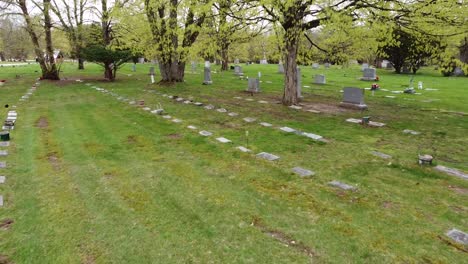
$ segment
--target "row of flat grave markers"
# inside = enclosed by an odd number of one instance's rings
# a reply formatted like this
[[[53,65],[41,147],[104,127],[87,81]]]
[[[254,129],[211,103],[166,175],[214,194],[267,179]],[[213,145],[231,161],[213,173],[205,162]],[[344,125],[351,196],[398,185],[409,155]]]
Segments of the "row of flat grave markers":
[[[466,245],[468,244],[468,234],[454,228],[446,232],[446,235],[458,243]],[[468,175],[458,170],[445,167],[440,165],[434,168],[436,169],[464,179],[468,179]],[[334,180],[327,183],[330,186],[348,191],[358,191],[357,187],[338,181]],[[295,167],[290,170],[302,178],[314,176],[315,172],[299,167]],[[266,152],[260,152],[255,156],[270,161],[274,161],[280,159],[280,157]],[[393,158],[389,155],[375,151],[372,154],[387,160]],[[174,118],[165,114],[162,118],[169,119],[175,123],[181,123],[182,120]],[[200,129],[199,134],[207,137],[212,135],[214,133]],[[222,143],[232,143],[232,141],[223,137],[219,137],[215,139]],[[95,87],[95,89],[104,93],[108,93],[114,96],[119,96],[116,94],[108,91],[104,89]],[[239,146],[235,148],[243,152],[248,153],[252,151],[242,146]],[[282,127],[281,130],[286,132],[294,129],[286,127]],[[198,128],[190,124],[187,128],[193,130],[197,130]],[[116,99],[123,101],[127,101],[129,100],[120,96]],[[244,118],[245,120],[249,119],[249,122],[255,121],[255,119],[250,118]],[[162,94],[163,97],[176,98],[173,96],[169,96]],[[150,112],[150,108],[147,107],[142,109]],[[263,123],[269,126],[272,124]],[[161,95],[161,93],[153,91],[158,94]],[[182,99],[177,101],[182,101],[187,102]],[[204,105],[200,103],[197,105]],[[213,107],[209,109],[215,109]]]
[[[299,167],[294,167],[292,170],[293,173],[297,174],[301,177],[307,177],[315,175],[315,172]],[[270,161],[274,161],[280,159],[280,157],[266,152],[261,152],[255,155],[258,157]],[[90,87],[105,94],[110,94],[115,97],[120,101],[124,101],[123,97],[119,96],[115,93],[110,92],[105,89],[94,86]],[[173,123],[182,123],[183,121],[179,119],[175,118],[168,115],[161,116],[166,119],[170,119]],[[213,135],[213,133],[205,130],[200,130],[199,133],[200,135],[208,137]],[[215,139],[222,143],[232,143],[232,141],[223,137],[219,137]],[[251,150],[243,146],[239,146],[235,148],[245,153],[251,152]],[[186,103],[188,101],[180,97],[170,96],[166,96],[173,99],[177,101]],[[146,111],[150,111],[151,113],[158,114],[157,112],[153,112],[149,107],[141,108]],[[190,124],[187,128],[193,130],[198,130],[198,128]],[[256,120],[251,118],[245,118],[251,122],[253,122],[249,120]],[[86,84],[87,86],[91,86],[91,84]],[[128,104],[132,104],[133,100]],[[134,106],[137,103],[133,103]],[[214,109],[214,107],[213,107],[209,109]],[[286,128],[282,128],[283,131]],[[222,112],[227,112],[226,110]]]

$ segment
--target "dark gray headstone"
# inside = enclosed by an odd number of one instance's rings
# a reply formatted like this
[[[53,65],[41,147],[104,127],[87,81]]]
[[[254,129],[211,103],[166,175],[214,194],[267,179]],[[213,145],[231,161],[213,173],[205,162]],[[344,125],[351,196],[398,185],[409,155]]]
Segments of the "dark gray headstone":
[[[316,77],[314,78],[315,82],[313,83],[318,84],[326,84],[326,80],[325,75],[321,75],[319,74],[314,76]]]
[[[248,81],[248,87],[247,91],[249,92],[253,92],[257,93],[260,92],[260,83],[258,78],[249,78]]]
[[[330,68],[330,63],[326,63],[324,64],[325,68]]]
[[[154,76],[155,74],[155,66],[154,68],[153,66],[149,68],[149,74]]]
[[[345,87],[343,90],[343,100],[340,106],[353,108],[362,109],[366,109],[367,107],[364,102],[364,89],[349,87]]]
[[[365,68],[363,71],[363,78],[362,76],[361,80],[375,80],[376,78],[376,70],[373,68]]]

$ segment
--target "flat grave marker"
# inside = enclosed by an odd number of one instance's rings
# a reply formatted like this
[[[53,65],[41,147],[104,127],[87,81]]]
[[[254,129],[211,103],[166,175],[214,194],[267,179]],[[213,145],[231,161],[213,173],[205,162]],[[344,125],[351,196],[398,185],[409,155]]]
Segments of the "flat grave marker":
[[[6,177],[4,176],[0,176],[0,184],[1,184],[5,183]]]
[[[464,245],[468,245],[468,234],[457,229],[453,228],[446,233],[446,235],[456,242]]]
[[[300,176],[302,178],[311,176],[315,175],[315,172],[299,167],[296,167],[292,168],[292,171],[296,174]]]
[[[269,161],[274,161],[279,159],[281,157],[265,152],[261,152],[256,155],[257,157],[265,159]]]
[[[262,122],[259,124],[265,127],[270,127],[273,125],[271,124],[266,122]]]
[[[281,130],[288,133],[295,132],[296,132],[296,130],[288,127],[280,127],[282,128],[278,128]]]
[[[220,138],[216,138],[216,140],[222,143],[228,143],[232,142],[232,141],[223,137],[218,137]]]
[[[205,136],[211,136],[212,134],[213,133],[203,130],[199,132],[200,135]]]
[[[349,190],[353,191],[357,190],[357,188],[353,186],[346,184],[335,180],[330,182],[329,181],[328,185],[345,190]]]
[[[371,154],[378,157],[385,159],[390,159],[393,157],[387,154],[382,153],[377,151],[371,151]]]
[[[250,152],[251,152],[251,150],[242,146],[238,146],[237,149],[243,152],[247,152],[245,153]]]
[[[468,174],[461,171],[457,169],[447,167],[440,165],[438,165],[434,168],[437,170],[453,176],[458,177],[463,179],[468,180]]]
[[[0,161],[0,168],[6,168],[7,167],[6,162],[2,161]]]
[[[247,117],[242,119],[246,122],[248,122],[250,123],[256,121],[256,118]]]

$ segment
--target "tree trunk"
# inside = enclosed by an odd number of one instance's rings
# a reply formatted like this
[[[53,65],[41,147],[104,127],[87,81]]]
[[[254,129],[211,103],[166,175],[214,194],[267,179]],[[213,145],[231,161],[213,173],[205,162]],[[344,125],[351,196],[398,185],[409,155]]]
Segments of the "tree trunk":
[[[229,59],[228,52],[229,44],[226,42],[225,42],[221,44],[221,56],[222,60],[221,65],[221,71],[226,71],[230,69],[228,69]]]
[[[183,80],[185,73],[185,62],[173,62],[171,63],[159,63],[159,67],[161,75],[161,82],[183,82]]]
[[[80,57],[78,57],[78,69],[80,70],[84,70],[84,59]]]
[[[283,105],[293,105],[299,103],[299,99],[297,93],[297,63],[298,41],[298,35],[297,33],[298,29],[291,28],[286,30],[285,41],[285,51],[284,66],[285,70],[284,87],[284,91],[282,101]]]
[[[105,73],[104,71],[105,79],[106,79],[110,81],[114,81],[115,80],[115,76],[113,70],[112,64],[110,63],[106,63],[105,62],[104,67]]]
[[[50,5],[50,0],[43,0],[44,5],[43,9],[44,17],[44,26],[45,36],[46,48],[47,62],[49,66],[47,72],[43,72],[42,79],[59,80],[59,73],[54,56],[54,52],[52,44],[52,40],[51,31],[52,25],[51,18],[49,13]]]

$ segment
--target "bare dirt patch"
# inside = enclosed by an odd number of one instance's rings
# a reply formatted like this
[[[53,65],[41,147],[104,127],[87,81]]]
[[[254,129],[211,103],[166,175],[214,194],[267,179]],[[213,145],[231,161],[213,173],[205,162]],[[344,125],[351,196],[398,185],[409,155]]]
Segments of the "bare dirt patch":
[[[0,255],[0,264],[12,264],[15,262],[10,261],[8,257],[5,255]]]
[[[129,135],[128,137],[127,135],[127,143],[130,144],[136,144],[138,142],[137,137],[133,135]]]
[[[41,116],[36,122],[36,127],[44,129],[48,127],[49,123],[48,124],[48,119],[45,117]]]
[[[257,228],[265,234],[275,239],[288,247],[291,247],[299,251],[304,253],[310,257],[317,257],[318,255],[319,254],[315,253],[313,249],[300,242],[297,241],[288,235],[278,230],[274,230],[269,228],[262,223],[260,219],[256,218],[255,218],[252,223],[253,226]]]
[[[318,103],[311,103],[305,102],[300,105],[302,105],[304,110],[313,110],[322,112],[328,114],[333,114],[349,112],[352,110],[344,108],[336,104]]]
[[[55,170],[59,170],[60,168],[60,162],[58,156],[59,155],[55,152],[51,152],[47,154],[47,159],[50,164],[53,168]]]
[[[0,228],[8,230],[14,222],[12,219],[7,218],[0,221]]]
[[[175,139],[180,139],[182,136],[180,134],[174,133],[175,134],[171,134],[167,135],[168,138]]]

